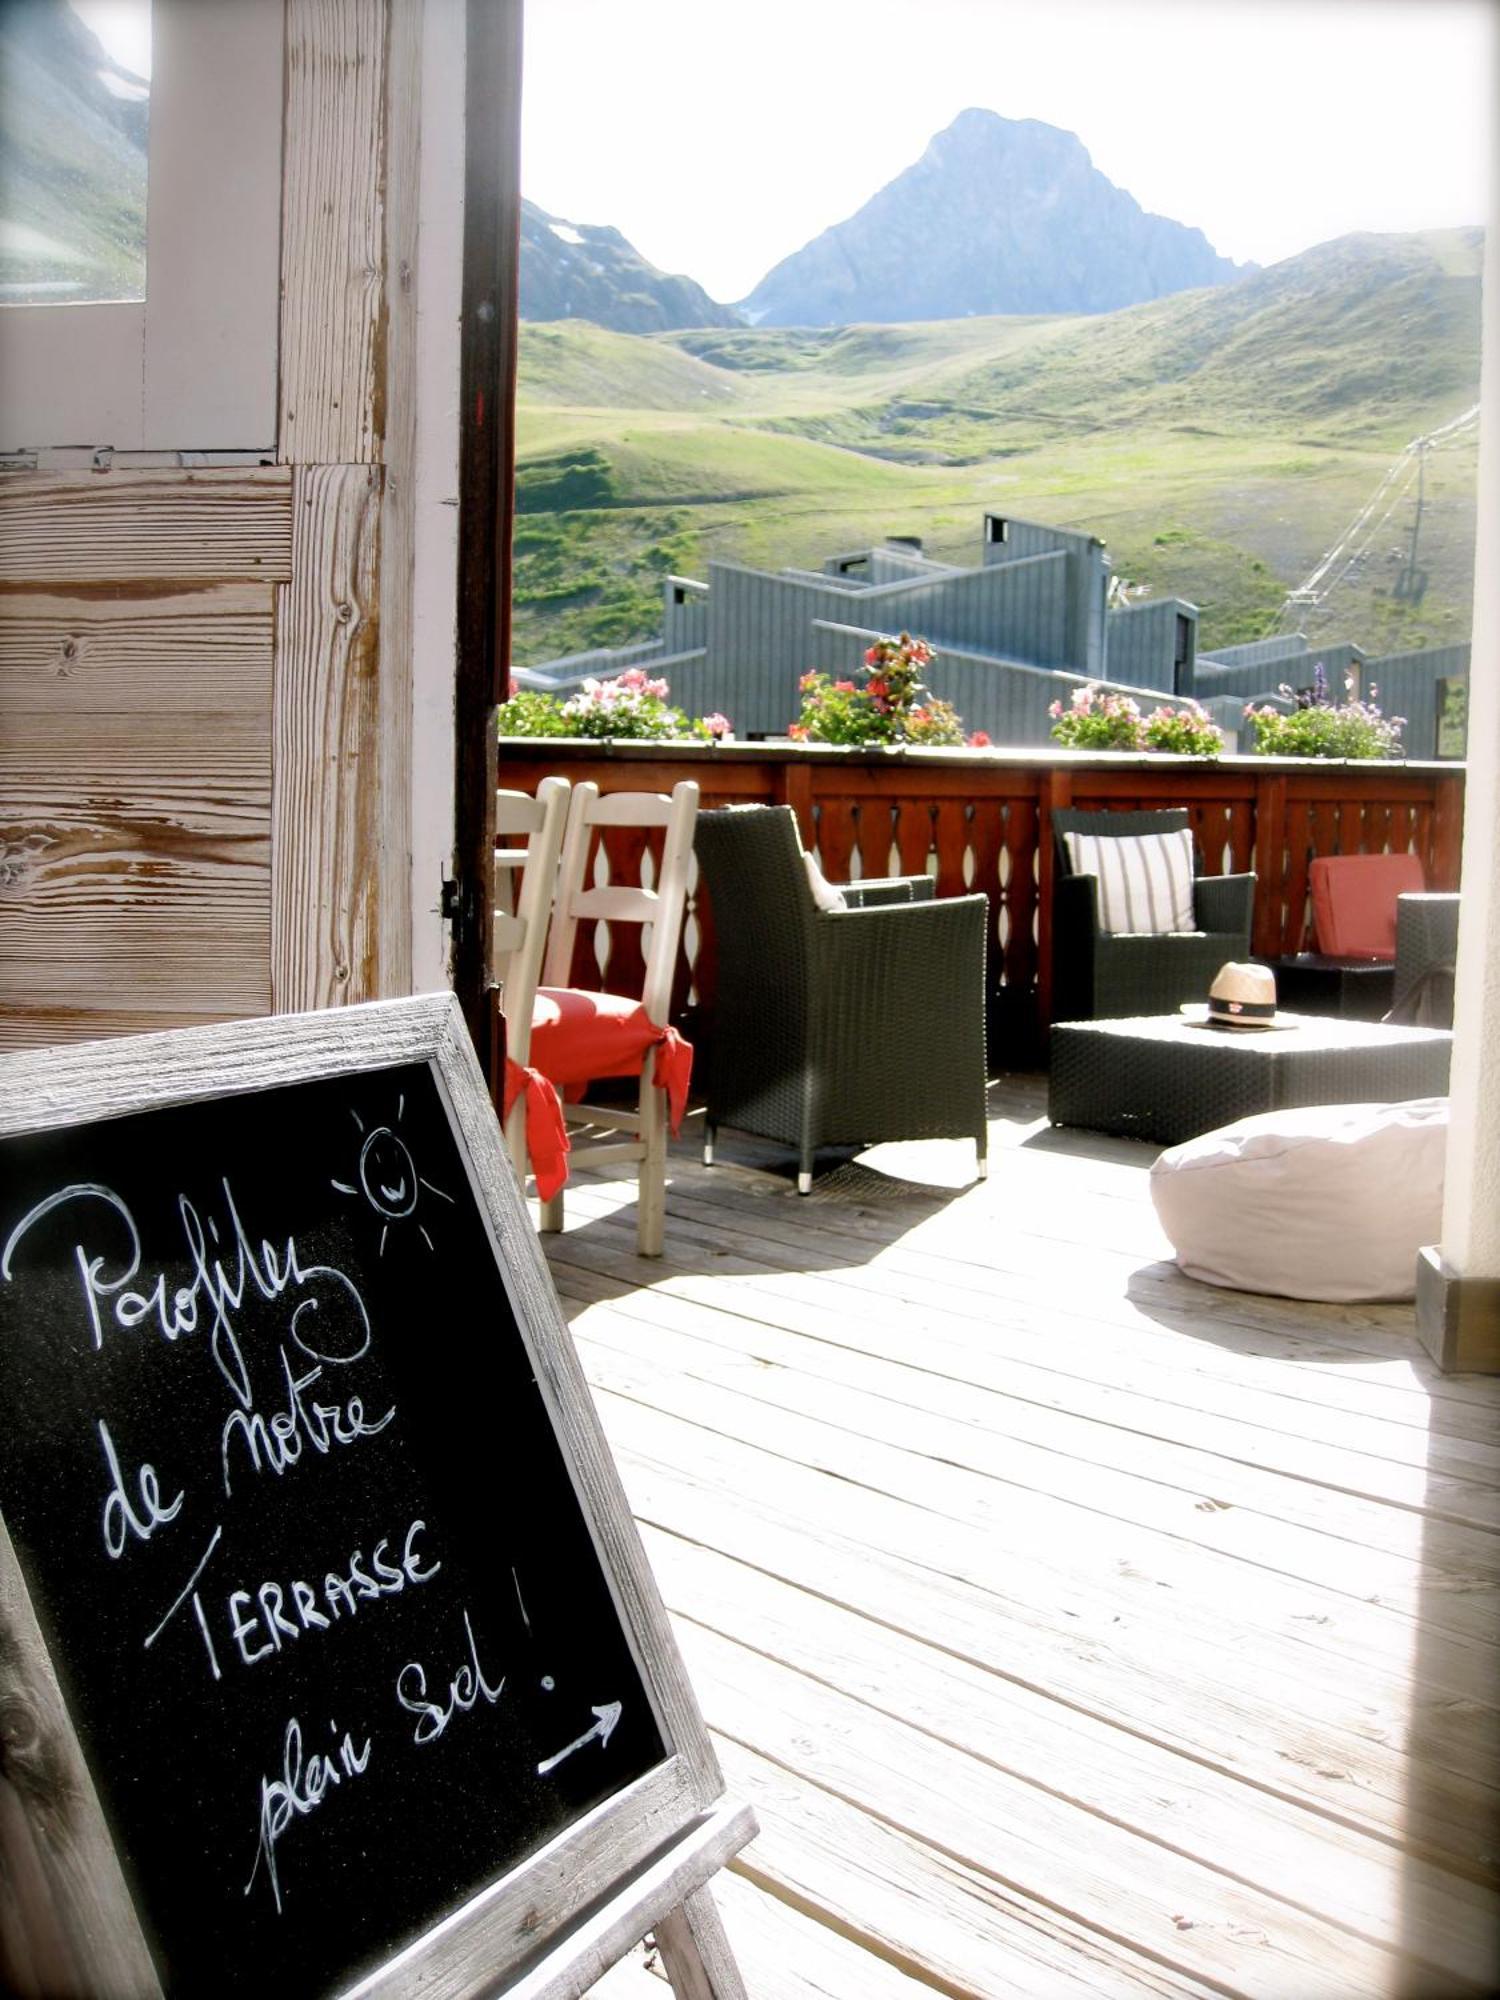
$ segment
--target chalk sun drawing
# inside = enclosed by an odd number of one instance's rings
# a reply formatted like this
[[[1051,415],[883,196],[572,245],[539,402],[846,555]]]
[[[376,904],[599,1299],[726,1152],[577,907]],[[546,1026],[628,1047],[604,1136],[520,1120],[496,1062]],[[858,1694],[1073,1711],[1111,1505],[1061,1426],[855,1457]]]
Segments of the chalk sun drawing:
[[[391,1224],[413,1219],[423,1189],[451,1205],[456,1198],[419,1175],[408,1148],[395,1129],[404,1117],[405,1097],[400,1095],[393,1123],[368,1130],[356,1111],[350,1113],[362,1137],[356,1185],[333,1178],[330,1184],[339,1192],[353,1196],[362,1196],[383,1223],[378,1254],[383,1256]],[[436,1248],[424,1224],[417,1222],[417,1229],[431,1252]]]

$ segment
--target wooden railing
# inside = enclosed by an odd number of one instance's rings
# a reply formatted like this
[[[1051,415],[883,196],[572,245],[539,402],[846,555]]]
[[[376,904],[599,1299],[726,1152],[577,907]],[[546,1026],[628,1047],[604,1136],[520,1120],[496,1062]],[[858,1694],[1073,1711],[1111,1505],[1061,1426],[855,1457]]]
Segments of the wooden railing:
[[[990,898],[992,1058],[1000,1064],[1035,1061],[1050,1014],[1048,928],[1053,867],[1051,815],[1055,809],[1187,807],[1208,873],[1256,872],[1252,951],[1267,959],[1310,947],[1309,860],[1321,855],[1392,850],[1418,854],[1432,890],[1458,887],[1464,788],[1462,765],[1230,757],[1218,760],[1056,752],[909,751],[873,753],[832,748],[748,745],[698,746],[505,741],[499,747],[499,784],[530,791],[551,771],[604,788],[667,790],[682,776],[698,780],[704,808],[735,803],[790,803],[829,880],[931,871],[940,897],[982,890]],[[705,897],[694,899],[677,991],[683,1012],[711,1020],[714,980],[713,915]],[[634,938],[581,939],[573,979],[627,990],[638,975]],[[607,850],[610,879],[637,879],[639,840],[630,852]]]

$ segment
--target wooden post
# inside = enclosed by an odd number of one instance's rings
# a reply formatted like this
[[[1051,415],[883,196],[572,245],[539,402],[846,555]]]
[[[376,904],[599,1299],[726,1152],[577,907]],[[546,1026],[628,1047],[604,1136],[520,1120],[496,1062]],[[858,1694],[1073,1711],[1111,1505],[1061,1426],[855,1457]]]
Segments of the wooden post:
[[[1253,911],[1252,950],[1261,957],[1277,957],[1283,950],[1283,896],[1286,862],[1286,817],[1287,783],[1284,775],[1257,776],[1255,795],[1254,859],[1256,882]]]
[[[458,648],[455,702],[455,835],[457,875],[452,900],[452,982],[479,1048],[484,1045],[490,839],[486,825],[486,802],[493,794],[494,707],[506,697],[510,669],[515,380],[518,344],[520,0],[468,0],[466,12],[466,144],[460,392]]]
[[[1457,890],[1460,885],[1465,792],[1465,778],[1462,772],[1440,774],[1436,779],[1429,865],[1429,885],[1433,890],[1446,891]]]
[[[813,768],[810,762],[795,759],[780,766],[783,781],[785,802],[791,805],[796,814],[804,847],[811,851],[816,841],[816,829],[813,807]]]
[[[673,1990],[680,2000],[745,2000],[745,1990],[721,1920],[707,1887],[689,1896],[656,1927],[655,1935]]]
[[[1037,1001],[1038,1031],[1044,1035],[1052,1023],[1052,956],[1051,949],[1052,903],[1055,878],[1055,861],[1052,817],[1054,810],[1066,810],[1072,805],[1073,783],[1071,770],[1054,767],[1045,774],[1039,787],[1037,843],[1037,876],[1039,907],[1038,934]]]

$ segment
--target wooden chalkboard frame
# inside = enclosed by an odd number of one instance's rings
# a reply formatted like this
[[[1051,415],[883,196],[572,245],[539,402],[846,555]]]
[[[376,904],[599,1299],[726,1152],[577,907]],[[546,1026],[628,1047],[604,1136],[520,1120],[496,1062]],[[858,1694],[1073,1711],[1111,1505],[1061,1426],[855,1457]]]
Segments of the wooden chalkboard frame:
[[[429,1064],[502,1272],[589,1529],[668,1750],[666,1758],[345,1990],[361,2000],[390,2000],[417,1987],[434,2000],[505,1991],[530,2000],[574,2000],[648,1929],[656,1928],[674,1987],[704,2000],[741,2000],[744,1992],[704,1885],[755,1832],[754,1814],[729,1800],[498,1128],[457,1000],[445,993],[296,1016],[271,1017],[0,1058],[0,1137],[49,1131],[295,1084],[417,1063]],[[0,1750],[0,1859],[0,1925],[18,1926],[40,1986],[121,2000],[162,1990],[7,1532],[0,1517],[0,1702],[8,1723]],[[51,1805],[27,1788],[30,1773],[46,1773]]]

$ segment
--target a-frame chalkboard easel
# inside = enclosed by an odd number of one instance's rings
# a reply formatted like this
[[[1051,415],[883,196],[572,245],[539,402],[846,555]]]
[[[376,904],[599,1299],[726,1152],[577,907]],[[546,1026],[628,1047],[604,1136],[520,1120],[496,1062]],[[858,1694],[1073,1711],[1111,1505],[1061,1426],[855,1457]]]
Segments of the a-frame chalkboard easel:
[[[453,998],[442,995],[0,1059],[0,1967],[0,1988],[124,2000],[164,1994],[509,1996],[574,2000],[650,1929],[681,2000],[744,2000],[707,1883],[755,1831],[749,1810],[728,1801]]]

